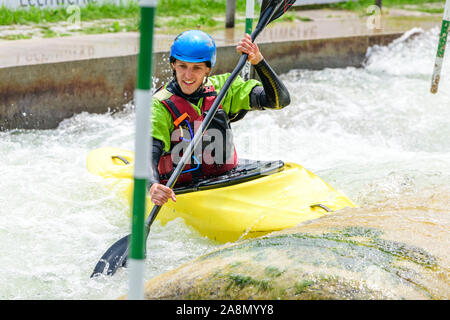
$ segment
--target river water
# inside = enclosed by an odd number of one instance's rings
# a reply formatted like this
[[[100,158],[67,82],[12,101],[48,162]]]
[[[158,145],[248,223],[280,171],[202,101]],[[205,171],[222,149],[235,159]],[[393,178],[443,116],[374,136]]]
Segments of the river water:
[[[291,93],[292,104],[283,110],[251,113],[233,125],[236,146],[241,157],[260,159],[278,159],[299,163],[317,174],[362,207],[393,205],[399,199],[450,191],[450,63],[444,63],[438,95],[430,94],[431,77],[438,35],[438,28],[412,37],[407,35],[388,46],[369,48],[364,68],[327,69],[319,71],[293,70],[282,76]],[[101,115],[82,113],[64,121],[54,130],[16,130],[0,133],[0,191],[0,299],[115,299],[128,291],[128,271],[123,269],[113,277],[89,278],[95,264],[107,248],[129,232],[128,206],[105,187],[102,179],[89,173],[86,168],[86,156],[91,149],[108,146],[134,150],[134,108],[130,105],[121,113]],[[153,225],[149,238],[145,279],[149,280],[221,245],[200,236],[179,219],[162,226],[157,220]],[[447,224],[439,227],[449,230]]]

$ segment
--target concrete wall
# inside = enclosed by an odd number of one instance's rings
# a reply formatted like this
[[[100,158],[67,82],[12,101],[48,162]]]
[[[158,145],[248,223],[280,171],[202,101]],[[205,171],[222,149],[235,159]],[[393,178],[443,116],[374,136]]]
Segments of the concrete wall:
[[[81,112],[101,113],[122,109],[124,105],[132,100],[135,83],[137,59],[135,54],[114,57],[0,68],[0,130],[19,129],[53,129],[64,119]],[[325,39],[264,43],[258,44],[264,56],[277,73],[285,73],[292,69],[301,68],[310,69],[335,68],[351,66],[361,66],[368,47],[375,45],[386,45],[402,34],[400,33]],[[232,71],[239,60],[234,46],[218,47],[217,64],[213,71],[217,74]],[[154,84],[159,85],[172,75],[168,65],[168,52],[155,52],[154,57],[154,76],[159,80]]]
[[[17,128],[30,129],[42,129],[55,128],[62,120],[82,111],[97,113],[107,112],[109,108],[118,110],[124,104],[132,99],[135,80],[136,56],[124,56],[122,57],[85,60],[12,67],[0,69],[0,130]]]

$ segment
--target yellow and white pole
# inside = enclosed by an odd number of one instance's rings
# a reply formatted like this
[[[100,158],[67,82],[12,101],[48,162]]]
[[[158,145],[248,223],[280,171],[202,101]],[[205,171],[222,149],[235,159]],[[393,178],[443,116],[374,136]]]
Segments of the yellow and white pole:
[[[157,4],[157,0],[139,0],[141,11],[140,36],[140,46],[138,59],[137,78],[137,84],[134,96],[136,111],[135,154],[134,175],[134,185],[132,207],[132,228],[130,250],[128,262],[129,272],[129,288],[128,299],[135,300],[142,300],[144,297],[144,267],[146,252],[146,238],[145,221],[146,201],[147,183],[150,177],[149,172],[151,136],[151,108],[152,102],[151,87],[152,65],[153,35],[155,13]]]
[[[444,55],[446,47],[450,22],[450,4],[449,0],[446,0],[444,12],[439,39],[437,53],[435,60],[435,63],[432,77],[431,88],[430,92],[434,94],[438,92],[438,87],[440,80],[440,76],[444,58]]]

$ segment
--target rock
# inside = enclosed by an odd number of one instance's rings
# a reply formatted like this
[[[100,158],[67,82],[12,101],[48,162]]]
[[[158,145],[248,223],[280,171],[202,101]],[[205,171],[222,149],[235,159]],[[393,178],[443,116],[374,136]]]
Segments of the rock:
[[[406,199],[376,208],[347,209],[309,223],[263,237],[226,245],[149,281],[146,286],[146,299],[448,299],[450,295],[448,276],[449,256],[448,234],[449,218],[447,207],[449,197],[443,194],[437,202],[435,194],[415,203]]]

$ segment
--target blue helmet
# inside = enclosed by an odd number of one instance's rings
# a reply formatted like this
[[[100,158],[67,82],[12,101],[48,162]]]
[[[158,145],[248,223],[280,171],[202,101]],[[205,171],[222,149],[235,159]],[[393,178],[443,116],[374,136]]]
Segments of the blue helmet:
[[[204,32],[199,30],[189,30],[183,32],[176,37],[171,47],[170,56],[178,60],[189,62],[210,62],[211,68],[214,67],[216,60],[216,48],[215,43],[211,36]]]

